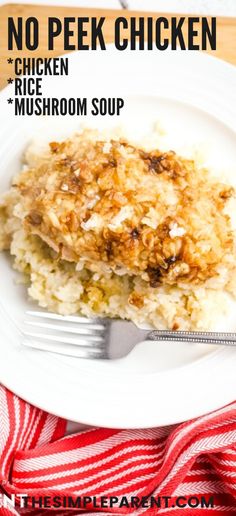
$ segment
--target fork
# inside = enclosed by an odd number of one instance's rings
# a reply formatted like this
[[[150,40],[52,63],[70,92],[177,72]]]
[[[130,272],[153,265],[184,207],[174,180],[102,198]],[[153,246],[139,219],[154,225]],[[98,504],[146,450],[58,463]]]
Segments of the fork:
[[[140,329],[133,323],[125,320],[104,318],[89,318],[77,316],[64,316],[53,313],[40,311],[27,311],[26,316],[25,325],[22,331],[23,339],[23,344],[28,347],[74,357],[97,359],[115,359],[124,357],[139,343],[146,340],[159,341],[167,341],[221,345],[236,346],[236,333],[209,332],[197,331],[192,332],[184,331],[146,330]]]

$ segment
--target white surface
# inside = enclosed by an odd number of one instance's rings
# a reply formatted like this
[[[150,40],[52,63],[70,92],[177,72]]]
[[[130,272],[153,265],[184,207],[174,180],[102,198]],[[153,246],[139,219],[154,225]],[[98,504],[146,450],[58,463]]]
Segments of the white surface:
[[[165,12],[182,13],[192,13],[196,14],[200,13],[203,14],[229,16],[236,16],[236,4],[235,0],[163,0],[146,0],[145,3],[141,0],[128,0],[128,4],[130,9],[150,10],[155,11]]]
[[[143,0],[127,0],[129,9],[135,10],[159,12],[188,13],[230,16],[236,16],[236,0],[146,0],[144,3]],[[68,0],[70,1],[62,0],[15,0],[11,3],[38,4],[75,6],[118,9],[121,7],[119,0]],[[10,3],[3,0],[0,0],[0,5],[3,4]]]
[[[117,361],[86,361],[68,358],[23,348],[14,330],[1,315],[0,362],[0,381],[19,395],[37,406],[68,419],[94,425],[110,427],[148,427],[174,423],[194,417],[226,404],[235,398],[236,388],[235,368],[236,364],[236,349],[216,349],[200,345],[148,343],[139,345],[127,358]],[[208,159],[228,167],[236,160],[235,136],[232,130],[236,130],[236,72],[234,67],[199,52],[118,52],[110,45],[106,52],[81,52],[70,54],[70,77],[45,77],[43,89],[51,96],[57,91],[58,96],[105,96],[126,96],[125,108],[120,122],[126,124],[133,134],[144,134],[156,119],[160,119],[171,129],[172,147],[206,142],[210,151]],[[65,119],[14,118],[13,107],[7,104],[6,99],[13,95],[13,85],[1,92],[0,104],[3,123],[0,129],[1,155],[1,190],[5,191],[10,178],[19,168],[22,151],[33,136],[45,132],[55,138],[74,130],[80,122],[76,117]],[[1,276],[0,299],[4,301],[4,307],[19,324],[24,317],[24,310],[35,306],[26,299],[25,287],[14,284],[14,276],[8,256],[0,255]],[[232,303],[231,319],[219,321],[225,330],[234,329],[235,303]],[[95,117],[89,123],[96,125],[117,125],[117,120],[105,118],[100,120]],[[85,69],[88,73],[78,73]],[[227,166],[225,162],[225,154],[228,160]]]

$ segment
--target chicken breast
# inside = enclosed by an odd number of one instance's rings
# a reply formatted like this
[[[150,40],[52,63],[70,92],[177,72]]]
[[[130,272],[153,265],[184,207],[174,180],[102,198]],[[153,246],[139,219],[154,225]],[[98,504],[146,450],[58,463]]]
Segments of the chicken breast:
[[[207,170],[199,169],[193,161],[182,158],[174,153],[155,150],[148,152],[131,144],[125,140],[103,140],[93,137],[86,131],[61,143],[51,142],[49,151],[43,154],[33,166],[20,173],[14,184],[19,193],[24,215],[23,224],[28,233],[38,235],[65,260],[76,262],[79,267],[85,264],[87,268],[100,265],[119,274],[139,275],[154,287],[163,282],[171,285],[180,279],[184,282],[200,283],[217,274],[217,268],[225,262],[229,263],[234,252],[234,241],[229,218],[224,211],[225,204],[234,193],[232,188],[211,179]]]

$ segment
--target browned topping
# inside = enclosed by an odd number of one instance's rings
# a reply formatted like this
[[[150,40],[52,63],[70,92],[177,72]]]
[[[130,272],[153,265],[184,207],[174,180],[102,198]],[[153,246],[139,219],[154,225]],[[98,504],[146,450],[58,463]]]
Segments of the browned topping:
[[[164,153],[156,149],[150,152],[145,151],[123,140],[95,141],[85,133],[61,143],[53,142],[49,145],[52,152],[34,169],[22,172],[17,183],[24,210],[28,214],[25,219],[28,231],[37,234],[56,250],[63,246],[63,254],[67,260],[78,261],[83,258],[88,269],[93,261],[104,262],[114,271],[121,269],[127,270],[130,274],[142,276],[154,288],[163,283],[173,285],[178,281],[200,283],[216,275],[218,265],[224,262],[226,256],[233,252],[233,240],[229,218],[222,210],[228,198],[235,193],[233,189],[210,179],[207,171],[203,169],[199,170],[193,161],[182,158],[172,151]]]
[[[161,153],[158,151],[153,151],[149,153],[139,150],[140,157],[142,158],[147,165],[149,171],[158,174],[164,173],[162,172],[167,171],[171,171],[172,167],[172,159],[175,154],[172,150],[167,153]],[[173,167],[173,173],[175,172],[176,174],[176,171]],[[175,163],[175,167],[176,169],[176,165]]]
[[[162,156],[152,156],[147,160],[148,162],[148,167],[150,171],[157,173],[161,173],[165,170],[167,169],[168,171],[167,164],[167,160],[165,159],[165,155],[160,155]]]
[[[105,246],[105,250],[108,261],[110,259],[113,253],[112,245],[112,241],[111,240],[107,240],[109,241],[106,241]]]
[[[108,165],[112,167],[116,167],[117,166],[117,162],[116,159],[111,159],[108,161]]]
[[[179,324],[177,322],[173,322],[175,323],[172,325],[172,331],[176,331],[179,330]]]
[[[152,156],[148,161],[148,167],[151,172],[153,172],[158,173],[158,174],[163,172],[164,171],[164,167],[163,169],[161,162],[164,158],[163,156],[158,157]]]
[[[33,210],[28,214],[27,219],[29,223],[35,226],[38,225],[40,225],[43,219],[41,214],[34,210]]]
[[[130,305],[134,305],[135,307],[139,309],[143,308],[144,304],[144,300],[143,296],[134,291],[130,294],[128,301]]]
[[[147,271],[148,273],[150,284],[151,287],[154,288],[158,287],[160,285],[161,281],[161,271],[159,268],[153,269],[155,268],[149,268]]]
[[[133,240],[137,240],[139,238],[140,234],[138,229],[137,228],[133,228],[135,229],[132,229],[131,234],[131,236]]]
[[[52,153],[56,153],[58,152],[60,148],[60,144],[57,142],[52,142],[48,145],[50,145],[50,148]]]
[[[171,256],[166,259],[166,263],[169,265],[171,265],[171,264],[176,262],[177,258],[176,256]]]
[[[233,196],[234,193],[234,189],[232,187],[228,187],[221,191],[219,195],[221,199],[228,199]]]
[[[72,211],[67,214],[67,216],[65,222],[70,232],[74,232],[78,230],[79,226],[79,224],[77,216],[75,212],[73,211]]]

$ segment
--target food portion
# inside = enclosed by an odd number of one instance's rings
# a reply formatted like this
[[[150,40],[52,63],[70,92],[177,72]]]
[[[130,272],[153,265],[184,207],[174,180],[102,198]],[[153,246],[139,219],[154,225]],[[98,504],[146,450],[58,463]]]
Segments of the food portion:
[[[201,168],[192,160],[178,156],[173,150],[164,152],[155,148],[151,150],[130,142],[123,138],[106,137],[94,131],[86,130],[62,142],[51,142],[45,151],[38,154],[29,149],[23,169],[13,182],[10,191],[4,195],[1,204],[1,215],[2,219],[0,241],[2,248],[9,249],[14,258],[14,267],[26,274],[26,280],[30,282],[29,295],[42,306],[65,314],[79,312],[85,314],[128,318],[139,324],[147,323],[159,328],[184,329],[209,328],[212,323],[212,306],[216,316],[219,309],[222,313],[222,302],[227,310],[227,295],[234,290],[236,257],[235,252],[235,234],[232,227],[230,213],[230,203],[235,196],[234,188],[213,178],[208,170]]]

